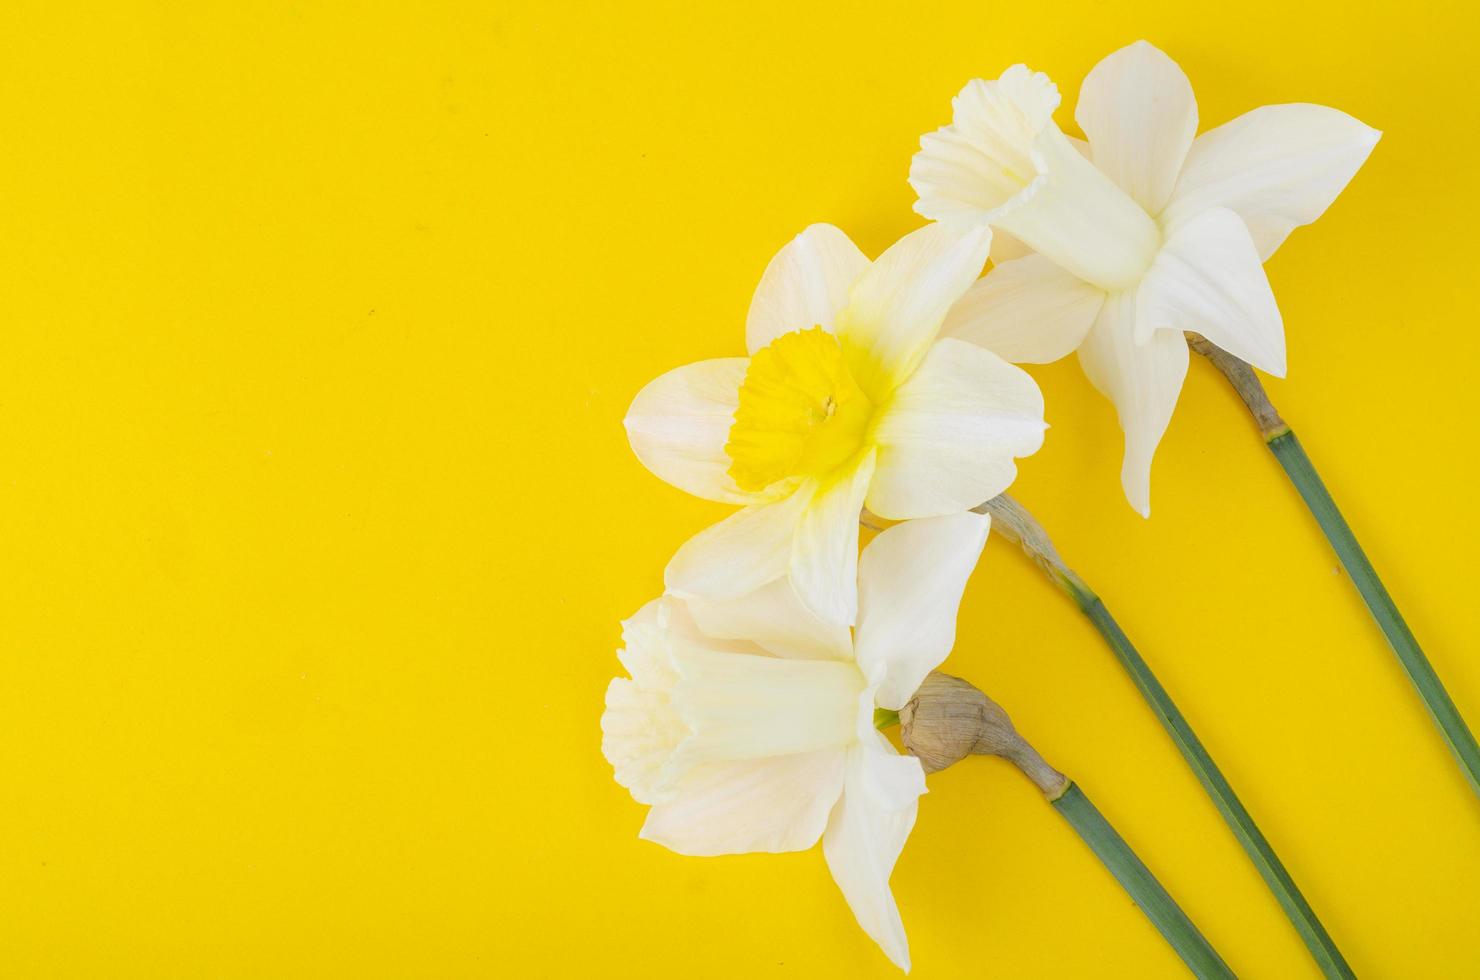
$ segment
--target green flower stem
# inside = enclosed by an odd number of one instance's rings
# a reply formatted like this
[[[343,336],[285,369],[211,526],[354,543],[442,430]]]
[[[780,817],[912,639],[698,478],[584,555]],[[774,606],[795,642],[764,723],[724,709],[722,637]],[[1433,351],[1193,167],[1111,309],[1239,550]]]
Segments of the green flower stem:
[[[1060,558],[1043,529],[1027,511],[1004,494],[976,508],[993,517],[993,530],[1017,541],[1093,623],[1165,729],[1260,874],[1326,977],[1351,978],[1355,975],[1261,831],[1169,695],[1095,593]]]
[[[1320,527],[1419,694],[1475,792],[1480,795],[1480,747],[1336,505],[1294,433],[1275,410],[1250,366],[1199,337],[1189,336],[1191,349],[1207,357],[1228,379],[1255,418],[1268,445]]]
[[[1005,710],[974,685],[960,678],[933,670],[898,713],[901,740],[927,774],[940,771],[971,755],[995,756],[1012,763],[1071,825],[1197,977],[1231,977],[1235,976],[1162,886],[1076,785],[1052,765],[1018,732]]]
[[[1195,976],[1202,978],[1233,978],[1234,974],[1193,923],[1144,864],[1075,783],[1069,782],[1064,790],[1051,804],[1076,831],[1175,950]]]

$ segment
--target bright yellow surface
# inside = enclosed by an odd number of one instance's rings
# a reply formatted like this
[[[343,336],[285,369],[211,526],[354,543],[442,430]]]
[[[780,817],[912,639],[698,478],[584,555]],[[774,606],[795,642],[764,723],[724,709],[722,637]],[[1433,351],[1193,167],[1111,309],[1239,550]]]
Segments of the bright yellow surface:
[[[629,454],[619,420],[643,382],[687,360],[740,353],[749,294],[771,253],[810,221],[833,220],[873,255],[911,227],[908,157],[963,81],[1022,59],[1058,78],[1070,99],[1095,59],[1142,35],[1165,47],[1193,77],[1206,127],[1263,103],[1305,100],[1338,106],[1387,132],[1369,163],[1325,219],[1296,233],[1268,266],[1289,327],[1291,380],[1272,385],[1463,710],[1480,723],[1480,609],[1474,590],[1480,192],[1473,21],[1423,4],[1269,3],[852,4],[812,9],[790,2],[735,5],[280,4],[8,3],[0,21],[0,297],[0,975],[7,977],[895,977],[852,920],[819,854],[685,859],[635,839],[642,815],[599,755],[598,718],[622,618],[655,593],[671,550],[726,511],[660,484]],[[1120,498],[1114,415],[1070,361],[1039,370],[1053,429],[1015,488],[1154,663],[1360,973],[1377,978],[1479,975],[1480,809],[1329,551],[1219,377],[1197,363],[1154,472],[1154,519],[1141,521]],[[1316,975],[1294,933],[1098,637],[1026,560],[997,538],[968,590],[954,669],[992,692],[1051,760],[1079,779],[1240,973],[1253,978]],[[1060,819],[1005,764],[976,759],[934,778],[894,881],[920,977],[1179,977],[1177,960]]]

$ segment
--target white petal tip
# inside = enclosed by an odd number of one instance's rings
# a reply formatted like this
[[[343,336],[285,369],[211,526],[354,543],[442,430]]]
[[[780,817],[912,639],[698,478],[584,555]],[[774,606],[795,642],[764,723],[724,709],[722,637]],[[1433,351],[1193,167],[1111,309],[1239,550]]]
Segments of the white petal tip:
[[[637,835],[640,840],[651,843],[677,854],[690,857],[699,857],[716,856],[712,853],[682,846],[681,842],[670,839],[665,839],[664,835],[650,831],[646,822]],[[648,817],[651,819],[651,810]]]
[[[1132,509],[1144,519],[1149,519],[1151,512],[1149,489],[1149,485],[1144,485],[1137,487],[1123,485],[1123,489],[1127,502]]]
[[[1245,358],[1248,364],[1259,371],[1272,377],[1283,379],[1286,375],[1287,369],[1287,351],[1283,342],[1267,352],[1260,351],[1257,357],[1251,355]]]
[[[1247,363],[1261,372],[1272,377],[1283,379],[1287,372],[1287,364],[1285,352],[1281,350],[1277,355],[1268,355],[1257,358],[1248,358]]]

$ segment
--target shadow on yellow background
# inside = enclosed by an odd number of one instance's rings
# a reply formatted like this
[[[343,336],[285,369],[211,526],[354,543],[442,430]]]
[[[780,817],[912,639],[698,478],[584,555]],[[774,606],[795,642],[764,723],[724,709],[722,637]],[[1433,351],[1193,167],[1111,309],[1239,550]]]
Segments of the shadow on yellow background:
[[[1386,132],[1371,160],[1323,220],[1295,234],[1268,266],[1288,326],[1291,372],[1271,393],[1302,436],[1462,710],[1480,722],[1480,604],[1474,600],[1477,298],[1480,129],[1470,55],[1478,35],[1462,5],[1255,2],[1219,10],[1168,3],[748,5],[447,4],[19,4],[3,14],[0,294],[0,973],[8,977],[888,977],[897,975],[853,922],[818,853],[689,860],[635,839],[642,815],[600,757],[598,721],[621,619],[657,592],[671,550],[726,511],[660,484],[631,457],[619,424],[631,395],[663,369],[740,351],[748,296],[772,252],[811,221],[839,223],[872,255],[917,224],[905,175],[918,135],[943,123],[962,82],[1023,60],[1058,79],[1068,99],[1100,56],[1142,35],[1164,47],[1192,76],[1206,128],[1266,102],[1311,101],[1339,107]],[[1220,377],[1196,364],[1155,468],[1153,520],[1137,518],[1118,493],[1120,438],[1111,409],[1068,361],[1039,370],[1053,429],[1014,487],[1151,660],[1361,975],[1439,978],[1480,974],[1475,928],[1480,810],[1325,543]],[[993,538],[968,591],[951,669],[998,698],[1042,751],[1084,785],[1242,976],[1316,976],[1295,934],[1145,707],[1088,625],[1011,545]],[[894,880],[920,977],[1176,977],[1182,968],[1146,921],[1034,789],[1002,763],[975,759],[935,777]]]

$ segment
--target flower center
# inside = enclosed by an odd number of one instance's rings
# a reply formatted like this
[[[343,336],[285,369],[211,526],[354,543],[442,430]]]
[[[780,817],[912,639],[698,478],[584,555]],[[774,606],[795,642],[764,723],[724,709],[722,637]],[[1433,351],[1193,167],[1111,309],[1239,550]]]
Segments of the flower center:
[[[742,490],[758,491],[788,476],[824,476],[849,459],[862,447],[873,407],[846,367],[840,343],[835,336],[818,327],[783,334],[753,356],[747,369],[725,451],[733,463],[728,472]]]

